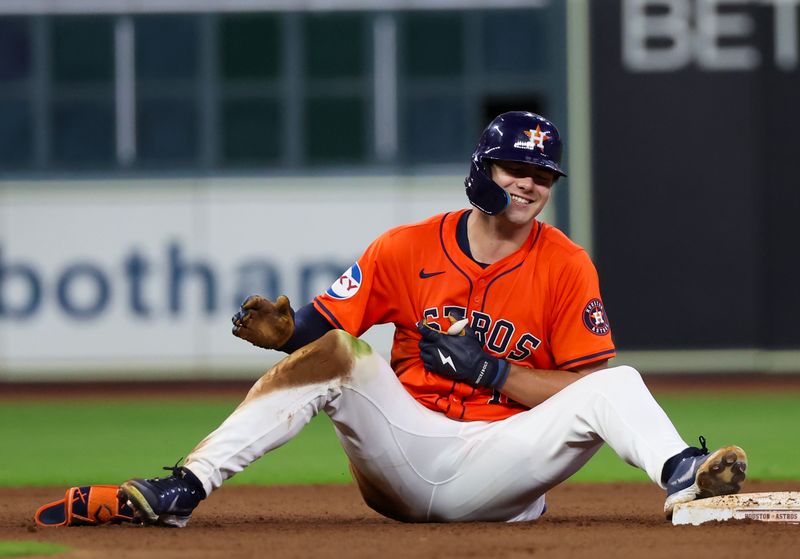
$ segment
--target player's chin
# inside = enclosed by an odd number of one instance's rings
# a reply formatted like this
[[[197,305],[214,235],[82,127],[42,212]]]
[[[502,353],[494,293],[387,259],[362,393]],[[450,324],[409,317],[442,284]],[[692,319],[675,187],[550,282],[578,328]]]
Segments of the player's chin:
[[[507,208],[504,213],[506,219],[510,222],[519,225],[526,224],[528,223],[538,216],[542,209],[541,205],[537,204],[522,205],[513,202]]]

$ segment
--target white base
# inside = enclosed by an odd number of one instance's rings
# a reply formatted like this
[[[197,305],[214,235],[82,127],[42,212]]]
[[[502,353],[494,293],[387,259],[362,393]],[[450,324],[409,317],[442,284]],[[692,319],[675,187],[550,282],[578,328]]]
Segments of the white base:
[[[754,493],[722,496],[696,500],[691,502],[676,505],[673,512],[672,521],[674,525],[699,525],[711,521],[746,520],[800,524],[800,491],[786,492]]]

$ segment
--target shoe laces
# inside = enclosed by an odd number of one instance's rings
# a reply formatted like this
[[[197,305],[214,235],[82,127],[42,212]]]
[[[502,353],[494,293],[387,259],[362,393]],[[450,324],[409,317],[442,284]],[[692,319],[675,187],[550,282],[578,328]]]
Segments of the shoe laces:
[[[688,447],[679,455],[681,459],[692,459],[709,455],[709,451],[706,445],[706,439],[703,435],[699,436],[699,441],[702,448],[692,447]]]
[[[166,481],[174,477],[174,478],[183,479],[183,468],[177,465],[184,459],[182,458],[176,462],[174,466],[165,466],[161,468],[164,470],[171,471],[171,475],[169,476],[158,477],[150,478],[146,481],[157,482]]]
[[[702,453],[702,455],[708,455],[709,453],[708,449],[706,445],[706,440],[704,436],[700,435],[699,437],[699,441],[701,445],[701,448],[699,449]]]
[[[164,470],[170,471],[172,476],[182,478],[183,476],[183,468],[177,465],[183,460],[183,457],[176,461],[175,466],[165,466],[161,468]]]

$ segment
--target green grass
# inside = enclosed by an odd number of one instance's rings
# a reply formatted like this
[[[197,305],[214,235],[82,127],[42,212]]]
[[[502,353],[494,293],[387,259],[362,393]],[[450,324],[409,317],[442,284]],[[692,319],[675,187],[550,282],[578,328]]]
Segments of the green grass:
[[[188,453],[194,445],[221,422],[238,402],[230,399],[171,400],[163,398],[146,402],[135,400],[113,401],[79,400],[66,403],[42,402],[3,402],[0,406],[0,441],[4,456],[0,463],[0,486],[82,485],[87,484],[118,483],[131,477],[160,475],[159,466],[171,464]],[[738,444],[746,449],[751,460],[750,479],[800,480],[800,438],[796,426],[800,425],[800,394],[755,394],[751,396],[728,395],[710,396],[662,396],[658,399],[688,443],[695,445],[699,434],[706,436],[710,448],[727,444]],[[293,441],[258,461],[230,482],[243,484],[344,483],[351,481],[346,458],[340,448],[328,419],[324,415],[317,418]],[[620,460],[605,446],[573,479],[581,481],[647,480],[643,473]]]
[[[698,435],[704,435],[710,449],[729,444],[737,444],[746,450],[749,459],[748,479],[777,480],[800,480],[800,393],[748,395],[670,395],[658,396],[657,399],[667,413],[686,442],[693,446],[699,446]],[[578,481],[613,481],[648,480],[643,472],[622,462],[606,445],[587,465],[571,479]]]
[[[82,400],[65,403],[17,403],[3,402],[0,406],[0,439],[4,451],[0,466],[0,485],[9,486],[73,485],[119,483],[129,478],[167,474],[159,467],[170,465],[188,454],[197,442],[219,425],[239,402],[233,399],[171,400],[161,398],[148,402],[130,400],[105,402]],[[306,427],[298,438],[260,460],[233,479],[230,483],[267,483],[271,484],[310,483],[346,483],[351,480],[346,459],[333,432],[329,419],[323,414]]]
[[[64,546],[53,544],[31,541],[0,541],[0,557],[8,558],[13,557],[22,557],[51,555],[70,551],[70,548]]]

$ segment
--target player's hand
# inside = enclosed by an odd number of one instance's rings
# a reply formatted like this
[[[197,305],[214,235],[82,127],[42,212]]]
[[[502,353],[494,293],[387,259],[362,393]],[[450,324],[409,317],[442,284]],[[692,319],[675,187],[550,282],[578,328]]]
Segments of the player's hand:
[[[232,333],[236,336],[248,341],[254,345],[267,349],[276,349],[282,347],[290,338],[294,331],[294,312],[290,305],[289,299],[284,295],[279,296],[274,303],[258,295],[254,295],[247,298],[243,303],[239,311],[232,318],[233,325]]]
[[[506,360],[497,358],[484,352],[483,347],[472,329],[464,325],[461,332],[455,325],[446,333],[431,328],[424,320],[417,325],[422,335],[419,345],[421,358],[427,370],[456,381],[468,383],[473,386],[481,386],[494,389],[500,389],[506,381],[510,367]]]

